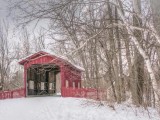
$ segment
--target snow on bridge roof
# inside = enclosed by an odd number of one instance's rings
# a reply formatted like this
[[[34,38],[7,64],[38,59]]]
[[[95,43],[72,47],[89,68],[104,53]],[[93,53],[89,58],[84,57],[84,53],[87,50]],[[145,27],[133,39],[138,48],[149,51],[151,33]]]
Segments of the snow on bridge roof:
[[[19,64],[24,65],[24,63],[28,61],[28,60],[33,58],[37,56],[35,55],[39,55],[37,54],[42,55],[48,55],[46,54],[53,56],[54,56],[61,59],[62,60],[70,64],[81,71],[84,71],[84,68],[80,67],[81,66],[76,65],[69,60],[68,59],[67,57],[61,55],[57,55],[57,54],[49,50],[44,49],[36,53],[31,54],[27,56],[26,57],[19,60]]]

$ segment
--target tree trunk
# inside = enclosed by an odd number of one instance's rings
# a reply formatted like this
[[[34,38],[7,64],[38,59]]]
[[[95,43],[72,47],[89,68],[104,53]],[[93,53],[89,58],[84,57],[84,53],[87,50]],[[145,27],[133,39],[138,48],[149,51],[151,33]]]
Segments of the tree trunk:
[[[153,89],[156,94],[155,93],[156,97],[156,101],[158,102],[158,98],[160,94],[159,91],[158,86],[156,80],[156,78],[154,72],[152,68],[151,62],[148,56],[145,52],[137,39],[134,35],[132,29],[131,29],[129,24],[127,20],[126,22],[126,20],[123,13],[121,9],[118,8],[118,13],[122,20],[125,25],[125,27],[129,35],[130,35],[133,37],[129,40],[132,42],[133,42],[139,53],[142,55],[146,65],[148,72],[150,76],[153,87]],[[115,4],[117,4],[116,2]]]
[[[112,72],[114,73],[115,83],[115,87],[117,99],[118,104],[119,103],[121,103],[121,97],[120,82],[121,82],[119,78],[119,69],[117,56],[116,51],[116,47],[115,43],[116,44],[114,36],[114,31],[113,27],[109,29],[109,37],[110,47],[110,51],[111,55],[110,55],[112,62],[113,71]],[[108,2],[107,8],[108,6],[108,10],[109,20],[110,18],[109,24],[113,24],[113,16],[112,9],[109,3]]]
[[[134,96],[135,100],[134,98],[134,103],[137,105],[142,105],[143,101],[143,91],[144,75],[144,60],[142,56],[137,49],[136,47],[135,50],[135,55],[133,56],[135,56],[134,60],[135,58],[134,67],[134,73],[135,81],[132,83],[134,86],[136,88],[131,90],[136,90],[135,93],[136,94],[131,94],[136,96]],[[140,17],[139,18],[138,14],[141,14],[141,0],[133,0],[133,10],[135,13],[133,16],[133,25],[136,27],[142,27],[142,21]],[[142,32],[138,30],[134,30],[134,35],[138,41],[141,45],[142,47],[143,45],[142,36]]]

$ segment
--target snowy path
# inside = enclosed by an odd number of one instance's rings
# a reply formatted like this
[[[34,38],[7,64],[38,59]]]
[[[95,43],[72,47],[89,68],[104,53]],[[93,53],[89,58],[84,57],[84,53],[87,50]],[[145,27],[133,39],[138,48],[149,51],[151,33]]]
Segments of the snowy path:
[[[26,98],[5,100],[1,100],[0,103],[0,120],[160,120],[159,116],[158,115],[154,109],[150,109],[150,119],[148,116],[148,112],[141,109],[128,107],[124,105],[116,106],[116,110],[111,109],[113,108],[105,107],[99,107],[96,105],[91,105],[87,104],[86,106],[87,101],[84,99],[69,98],[53,97],[37,97],[35,98]]]

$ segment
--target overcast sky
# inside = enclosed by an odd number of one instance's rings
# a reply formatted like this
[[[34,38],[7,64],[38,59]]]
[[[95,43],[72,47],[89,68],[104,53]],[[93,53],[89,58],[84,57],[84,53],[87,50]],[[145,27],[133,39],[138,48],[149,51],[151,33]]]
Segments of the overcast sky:
[[[7,16],[7,2],[3,1],[5,0],[0,0],[0,18],[1,20],[6,18]]]
[[[21,30],[18,30],[17,27],[15,27],[16,24],[11,16],[9,16],[9,12],[7,8],[8,4],[6,1],[8,0],[0,0],[0,22],[2,22],[2,20],[8,21],[6,22],[9,23],[10,31],[10,38],[11,40],[9,41],[14,41],[12,42],[18,41],[20,33],[21,33]],[[42,21],[37,27],[36,29],[32,29],[34,28],[34,23],[31,23],[31,24],[27,26],[29,30],[30,33],[32,34],[34,31],[34,34],[38,36],[37,33],[38,30],[40,30],[38,29],[42,27],[46,29],[47,31],[48,21]],[[16,32],[15,30],[16,28]],[[13,32],[14,30],[14,34]]]

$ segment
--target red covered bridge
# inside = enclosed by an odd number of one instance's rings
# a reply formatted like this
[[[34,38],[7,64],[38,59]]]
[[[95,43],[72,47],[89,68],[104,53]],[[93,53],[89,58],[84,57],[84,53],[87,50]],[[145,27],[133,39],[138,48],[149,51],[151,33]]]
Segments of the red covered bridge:
[[[0,99],[10,98],[21,97],[33,96],[50,95],[60,95],[64,97],[87,97],[96,98],[100,95],[98,95],[98,91],[95,89],[87,89],[81,88],[81,75],[83,70],[82,68],[75,65],[70,62],[64,57],[56,55],[50,52],[42,51],[40,51],[25,58],[21,60],[20,60],[19,64],[23,65],[24,67],[24,88],[12,91],[10,91],[0,92]]]
[[[22,65],[24,65],[24,80],[25,96],[34,95],[44,95],[61,94],[63,97],[63,92],[62,88],[64,87],[81,88],[81,74],[82,70],[81,68],[76,66],[68,61],[63,57],[54,55],[53,53],[48,52],[40,51],[24,59],[19,62]]]

